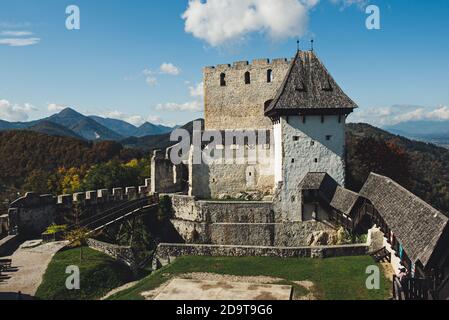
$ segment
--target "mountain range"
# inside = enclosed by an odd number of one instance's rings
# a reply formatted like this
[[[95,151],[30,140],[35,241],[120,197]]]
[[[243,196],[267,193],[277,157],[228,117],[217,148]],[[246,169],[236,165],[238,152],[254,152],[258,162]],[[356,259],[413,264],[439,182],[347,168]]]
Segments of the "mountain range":
[[[449,146],[449,120],[443,121],[430,121],[422,120],[420,121],[411,121],[405,122],[390,126],[385,126],[383,129],[395,134],[407,137],[408,138],[422,141],[429,142],[439,145],[445,146]]]
[[[174,129],[166,126],[152,124],[147,122],[138,127],[126,122],[122,120],[99,117],[100,116],[86,116],[70,108],[66,108],[60,112],[49,117],[35,121],[25,122],[9,122],[0,120],[0,131],[15,130],[28,130],[57,136],[70,137],[93,141],[98,140],[113,140],[117,141],[132,137],[140,137],[158,135],[169,133]]]

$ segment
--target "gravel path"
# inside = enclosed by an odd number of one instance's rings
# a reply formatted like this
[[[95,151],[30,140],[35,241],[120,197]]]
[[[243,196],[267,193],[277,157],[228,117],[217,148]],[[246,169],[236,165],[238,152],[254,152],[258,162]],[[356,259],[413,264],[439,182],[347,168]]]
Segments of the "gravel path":
[[[17,298],[17,294],[20,290],[24,297],[33,297],[35,294],[41,282],[48,265],[56,252],[62,249],[66,244],[66,242],[58,242],[42,244],[35,247],[29,247],[31,242],[25,242],[12,256],[4,258],[12,259],[12,267],[10,270],[2,272],[2,278],[0,281],[0,299]]]

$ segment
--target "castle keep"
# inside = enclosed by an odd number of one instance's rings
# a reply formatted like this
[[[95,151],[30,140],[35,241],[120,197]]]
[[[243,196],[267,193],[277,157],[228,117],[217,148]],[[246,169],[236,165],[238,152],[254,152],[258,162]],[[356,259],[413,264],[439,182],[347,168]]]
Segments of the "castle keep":
[[[188,173],[189,195],[204,199],[215,199],[240,198],[242,194],[249,194],[252,200],[277,200],[277,209],[280,220],[295,221],[303,221],[305,216],[298,191],[299,182],[310,172],[325,172],[341,185],[345,184],[345,126],[346,118],[357,106],[341,89],[317,57],[313,51],[298,51],[294,59],[276,59],[272,61],[261,59],[251,62],[236,62],[232,65],[222,65],[204,68],[205,132],[219,132],[225,135],[241,134],[245,137],[241,141],[233,140],[231,144],[213,146],[225,154],[231,155],[231,159],[216,159],[211,163],[193,163],[193,156],[185,161]],[[257,162],[250,162],[250,156],[252,150],[257,156]],[[174,180],[172,173],[166,170],[170,180]],[[198,146],[193,145],[191,149],[192,155]],[[162,192],[167,191],[162,188],[153,192]],[[251,142],[251,133],[255,139]]]

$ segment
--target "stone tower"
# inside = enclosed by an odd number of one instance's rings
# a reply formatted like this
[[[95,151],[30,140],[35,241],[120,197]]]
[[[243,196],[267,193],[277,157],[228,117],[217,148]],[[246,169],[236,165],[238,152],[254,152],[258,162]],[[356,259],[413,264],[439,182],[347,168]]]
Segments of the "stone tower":
[[[273,99],[282,83],[289,68],[291,62],[286,59],[256,59],[251,64],[247,61],[235,62],[231,65],[225,64],[204,68],[203,73],[205,100],[205,130],[264,129],[271,130],[272,126],[269,118],[264,116],[264,106],[266,101]]]
[[[275,183],[278,188],[278,197],[281,211],[285,220],[303,221],[302,201],[299,196],[298,190],[299,184],[308,172],[322,172],[328,174],[341,185],[345,185],[345,123],[347,117],[357,106],[341,89],[314,53],[298,51],[288,70],[283,82],[274,99],[266,104],[265,115],[270,118],[273,124],[275,153]]]

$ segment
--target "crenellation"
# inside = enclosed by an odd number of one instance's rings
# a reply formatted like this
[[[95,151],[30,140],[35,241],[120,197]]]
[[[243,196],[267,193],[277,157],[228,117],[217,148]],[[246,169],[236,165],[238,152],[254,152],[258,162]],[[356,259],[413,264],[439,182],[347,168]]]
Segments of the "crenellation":
[[[86,199],[86,193],[80,192],[76,193],[74,193],[73,196],[73,202],[79,203],[85,201]]]
[[[112,197],[113,195],[114,200],[122,200],[124,195],[124,191],[122,187],[121,189],[120,187],[118,188],[113,188]]]
[[[260,59],[255,59],[252,61],[252,65],[257,66],[266,65],[270,64],[270,60],[266,58],[262,58]]]
[[[145,194],[149,192],[149,187],[147,186],[139,186],[138,189],[138,193],[141,195]]]
[[[90,200],[92,201],[97,200],[97,191],[87,191],[86,194],[86,200]]]
[[[273,59],[272,62],[273,65],[285,64],[289,64],[290,63],[288,59],[286,58],[275,58],[277,59]]]
[[[97,191],[97,198],[102,200],[103,201],[107,201],[107,200],[109,196],[109,190],[107,189],[101,189]]]
[[[73,196],[68,194],[63,194],[65,195],[59,195],[57,198],[57,203],[58,205],[71,206],[73,202]]]
[[[237,61],[233,63],[233,68],[237,69],[246,68],[249,64],[249,62],[247,61]]]
[[[128,200],[133,200],[137,198],[137,191],[136,187],[126,187],[125,192],[125,193],[127,196]]]
[[[231,64],[220,64],[218,65],[217,65],[215,69],[218,71],[223,71],[231,68]]]

